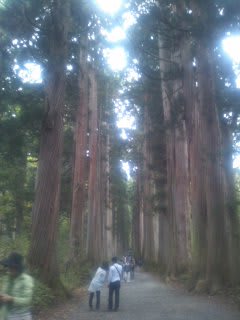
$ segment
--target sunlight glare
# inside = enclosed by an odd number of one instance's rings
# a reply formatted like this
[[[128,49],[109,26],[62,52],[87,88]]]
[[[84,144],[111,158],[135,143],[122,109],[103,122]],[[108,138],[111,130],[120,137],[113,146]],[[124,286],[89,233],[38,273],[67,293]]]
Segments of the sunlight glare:
[[[240,167],[240,156],[239,155],[235,155],[234,157],[233,155],[233,168],[236,169],[236,168],[239,169]]]
[[[236,84],[237,88],[240,88],[240,76],[238,76],[236,80]]]
[[[112,70],[116,72],[119,71],[121,71],[126,67],[127,63],[127,58],[126,53],[124,49],[120,47],[115,47],[117,48],[109,49],[105,49],[104,51],[104,55],[107,60],[108,63]]]
[[[120,160],[122,167],[122,168],[125,172],[127,176],[128,181],[131,177],[130,172],[130,167],[129,163],[122,160]]]
[[[24,65],[24,69],[20,69],[18,65],[15,65],[14,68],[15,71],[25,84],[26,83],[42,83],[42,70],[40,66],[40,65],[33,63],[25,63]]]
[[[128,138],[128,136],[125,129],[122,129],[121,132],[120,136],[123,140],[127,140]]]
[[[103,11],[109,14],[114,14],[121,8],[122,4],[122,0],[96,0],[97,3]]]
[[[223,47],[226,53],[230,56],[234,63],[240,63],[240,36],[230,36],[223,40]]]
[[[240,88],[240,36],[232,36],[230,35],[222,41],[222,45],[224,50],[229,56],[232,60],[233,66],[233,70],[236,76],[236,87],[239,88]]]
[[[129,69],[127,74],[126,79],[128,82],[132,82],[137,81],[141,78],[141,75],[135,70],[131,68],[132,69]]]
[[[124,12],[123,19],[124,17],[123,29],[126,30],[133,25],[136,24],[137,20],[135,16],[132,16],[134,15],[130,12],[126,12],[125,14]]]
[[[126,37],[126,35],[122,28],[118,27],[116,27],[110,32],[106,33],[106,39],[110,42],[117,42],[121,40],[124,40]]]
[[[118,128],[123,128],[136,129],[135,123],[135,119],[134,117],[129,115],[125,115],[124,117],[118,119],[117,124]]]

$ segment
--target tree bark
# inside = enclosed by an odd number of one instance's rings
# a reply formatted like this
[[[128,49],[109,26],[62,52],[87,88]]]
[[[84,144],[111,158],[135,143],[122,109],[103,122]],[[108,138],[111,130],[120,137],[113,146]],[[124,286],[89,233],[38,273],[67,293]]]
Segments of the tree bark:
[[[182,78],[178,73],[182,68],[182,57],[184,50],[179,43],[175,43],[173,39],[171,44],[161,40],[159,46],[162,89],[162,99],[164,114],[164,119],[166,128],[167,176],[167,192],[168,196],[167,213],[169,228],[169,250],[168,273],[173,275],[185,271],[189,269],[189,234],[190,230],[189,226],[190,206],[188,186],[189,184],[188,161],[188,145],[185,118],[184,117],[184,98]],[[167,62],[169,57],[171,57],[171,61]],[[180,41],[184,43],[184,38]],[[183,35],[179,34],[178,38]]]
[[[51,12],[51,23],[48,35],[49,54],[48,65],[46,72],[45,85],[45,92],[46,96],[45,105],[45,115],[42,126],[40,148],[38,172],[36,187],[36,194],[32,214],[32,234],[31,245],[29,255],[29,263],[32,269],[38,270],[40,278],[48,285],[55,288],[59,283],[59,272],[56,254],[56,244],[59,202],[60,181],[62,148],[63,144],[63,120],[64,100],[66,80],[66,72],[67,42],[69,26],[69,5],[68,1],[63,2],[59,0],[52,3]]]
[[[89,167],[88,192],[88,217],[87,240],[87,254],[88,258],[92,261],[96,261],[96,255],[100,253],[96,251],[97,241],[100,234],[96,234],[97,230],[99,209],[98,205],[99,203],[98,198],[99,194],[98,157],[98,125],[99,127],[98,118],[98,104],[97,106],[98,99],[97,84],[94,72],[95,71],[91,70],[90,78],[90,82],[89,109],[90,116],[89,129],[89,158],[90,162]]]
[[[151,123],[149,112],[151,101],[150,95],[145,95],[145,101],[143,121],[143,130],[144,134],[143,149],[143,198],[144,228],[144,232],[143,236],[144,240],[143,247],[143,257],[145,261],[154,262],[154,257],[156,257],[155,250],[156,245],[154,241],[154,232],[153,228],[154,212],[152,203],[153,203],[154,192],[153,185],[153,179],[152,175],[153,171],[153,166],[151,144],[151,137],[150,133]]]
[[[70,237],[70,257],[75,259],[84,254],[84,213],[86,208],[87,200],[87,152],[88,144],[87,146],[88,138],[87,134],[88,132],[88,99],[89,93],[88,78],[87,45],[87,36],[83,36],[81,42],[79,62],[80,62],[79,79],[79,105],[76,114],[75,137],[75,147],[74,160],[73,177],[72,200],[71,222]]]

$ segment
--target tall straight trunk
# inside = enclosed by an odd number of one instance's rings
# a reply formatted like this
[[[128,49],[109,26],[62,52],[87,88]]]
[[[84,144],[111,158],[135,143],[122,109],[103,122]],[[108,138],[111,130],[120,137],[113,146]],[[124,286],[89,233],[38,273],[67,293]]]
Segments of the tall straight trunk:
[[[153,226],[153,217],[152,200],[153,196],[152,191],[152,175],[151,177],[152,163],[150,145],[150,130],[151,126],[148,109],[150,106],[150,100],[149,96],[145,96],[145,101],[143,125],[144,136],[143,149],[143,194],[144,200],[143,204],[144,220],[144,240],[143,253],[143,257],[145,261],[153,262],[154,253]]]
[[[189,150],[186,114],[186,100],[184,88],[184,76],[182,71],[184,70],[186,58],[191,58],[190,53],[189,40],[187,34],[181,31],[175,31],[172,50],[172,60],[176,69],[176,74],[172,84],[173,90],[173,97],[171,98],[172,116],[175,112],[175,120],[171,119],[174,129],[174,174],[173,185],[174,212],[176,227],[176,269],[177,273],[189,271],[191,258],[190,231],[191,216],[190,215],[190,187],[189,164]],[[176,8],[179,14],[184,15],[186,9],[185,6],[185,1],[178,1]],[[185,26],[183,22],[181,22],[180,27],[184,28]]]
[[[101,244],[102,248],[101,252],[102,258],[107,258],[107,252],[108,248],[107,241],[107,227],[106,229],[107,221],[107,214],[108,186],[107,174],[108,166],[108,137],[106,131],[104,134],[103,125],[103,121],[101,118],[100,133],[100,144],[99,149],[100,155],[99,159],[100,159],[100,207],[101,222],[100,220],[101,228]],[[105,129],[107,128],[104,125]]]
[[[89,110],[90,115],[89,128],[89,157],[90,161],[89,168],[88,191],[88,217],[87,240],[87,255],[90,260],[95,261],[96,259],[96,249],[98,236],[96,227],[98,223],[98,214],[99,210],[98,205],[99,201],[98,198],[99,194],[98,157],[98,124],[98,99],[97,95],[98,95],[97,83],[95,77],[94,71],[92,69],[89,74],[90,76],[90,81]]]
[[[58,218],[61,165],[61,161],[63,141],[63,117],[66,76],[65,72],[67,57],[67,43],[69,24],[69,5],[68,1],[63,2],[59,0],[52,3],[51,14],[51,28],[48,34],[49,53],[48,66],[46,71],[45,88],[46,99],[45,102],[45,115],[42,126],[40,148],[38,172],[36,187],[36,195],[32,213],[32,235],[29,256],[29,262],[32,269],[38,270],[40,278],[51,287],[56,286],[59,282],[59,272],[56,254],[56,242]]]
[[[226,203],[226,208],[225,217],[227,245],[228,257],[229,263],[227,273],[229,277],[228,281],[233,285],[235,285],[240,282],[240,276],[238,271],[240,264],[240,259],[238,254],[240,247],[239,230],[240,226],[236,208],[236,195],[234,182],[232,162],[233,146],[232,130],[226,124],[222,123],[221,125],[222,129],[223,158],[223,169],[224,196]]]
[[[186,118],[186,107],[183,77],[184,63],[185,56],[188,55],[188,48],[186,45],[189,39],[186,39],[187,35],[182,30],[184,27],[184,20],[179,20],[179,26],[175,29],[170,29],[167,38],[165,35],[159,36],[159,52],[161,77],[162,100],[166,133],[166,154],[167,176],[167,192],[168,196],[167,213],[167,221],[164,219],[168,224],[169,250],[168,273],[175,274],[188,271],[190,267],[191,259],[190,232],[190,212],[191,208],[190,204],[189,173],[189,151],[188,136]],[[185,5],[185,1],[178,1],[177,5],[172,7],[172,14],[177,13],[178,17],[184,16],[186,10]]]
[[[138,258],[139,258],[143,259],[144,253],[144,220],[143,201],[144,203],[143,190],[144,177],[143,170],[143,165],[142,160],[141,162],[139,158],[138,163],[138,168],[136,182],[136,211],[133,217],[134,234],[135,244],[134,251],[135,249],[138,254]],[[143,151],[139,150],[139,153]]]
[[[113,214],[112,195],[111,190],[110,171],[110,147],[111,143],[110,142],[110,137],[108,133],[107,138],[107,154],[106,152],[107,158],[106,176],[107,182],[107,188],[106,193],[107,191],[106,198],[107,196],[106,209],[106,222],[105,226],[106,240],[106,247],[107,249],[106,256],[109,260],[113,255],[114,251],[113,238]]]
[[[139,161],[138,165],[139,169],[137,177],[137,186],[136,195],[138,199],[134,209],[134,219],[133,223],[134,237],[134,245],[138,251],[138,255],[142,257],[147,263],[157,263],[159,256],[159,213],[161,200],[159,199],[158,188],[159,167],[158,154],[161,137],[159,133],[160,108],[158,96],[154,90],[154,84],[151,83],[146,89],[146,93],[144,95],[144,105],[142,117],[143,117],[142,121],[143,125],[142,129],[143,133],[143,141],[140,152],[142,155],[142,161]]]
[[[219,120],[215,98],[215,82],[214,63],[212,60],[213,51],[200,44],[198,47],[198,53],[197,57],[198,67],[197,79],[198,83],[198,89],[202,120],[203,139],[202,143],[203,147],[203,155],[205,158],[205,164],[206,172],[205,179],[206,201],[207,223],[207,254],[206,279],[210,286],[223,283],[227,269],[228,259],[226,249],[226,238],[224,218],[226,208],[224,198],[224,189],[222,169],[222,144],[221,139],[222,135]]]
[[[98,108],[97,108],[98,130],[97,154],[97,178],[95,184],[95,198],[96,196],[95,205],[95,223],[94,221],[95,230],[94,254],[95,261],[99,261],[103,259],[103,254],[102,250],[103,244],[103,212],[102,210],[104,206],[104,187],[102,184],[103,177],[102,166],[102,147],[103,147],[101,139],[101,117],[99,108]],[[94,86],[97,91],[97,83],[96,74],[94,74]],[[97,106],[98,107],[98,103]]]
[[[174,124],[171,117],[172,113],[172,103],[174,103],[170,100],[174,98],[173,91],[172,82],[166,79],[171,70],[172,66],[172,62],[166,62],[172,54],[171,49],[166,47],[166,43],[160,39],[159,44],[160,65],[161,73],[162,100],[164,113],[164,120],[166,124],[166,152],[167,174],[167,193],[168,197],[167,206],[168,236],[167,234],[168,240],[166,244],[168,247],[168,255],[167,270],[169,274],[176,274],[177,254],[177,250],[176,246],[177,244],[176,223],[175,216],[176,214],[174,204],[175,195],[176,191],[175,186],[175,174],[174,176],[176,158],[175,147],[175,133]]]
[[[26,178],[27,163],[27,159],[25,157],[19,164],[20,166],[17,177],[16,184],[16,191],[14,194],[15,201],[16,215],[16,234],[19,235],[21,234],[24,220],[24,189]]]
[[[141,201],[140,192],[140,178],[138,173],[136,180],[136,185],[135,198],[133,206],[132,228],[132,241],[133,245],[132,246],[136,257],[139,258],[142,256],[141,251],[141,241],[140,222],[140,199]]]
[[[103,131],[103,115],[102,104],[101,106],[99,102],[100,107],[99,108],[99,132],[98,155],[98,166],[99,174],[98,172],[99,179],[98,186],[99,190],[98,201],[98,209],[99,217],[98,221],[99,225],[98,228],[99,238],[98,247],[102,248],[106,245],[105,241],[104,232],[105,217],[106,207],[106,178],[105,180],[106,160],[105,156],[106,154],[106,144],[105,137]],[[103,260],[103,259],[105,255],[105,251],[103,248],[99,253],[99,259]]]
[[[171,68],[171,62],[167,62],[171,55],[171,51],[169,47],[167,47],[166,40],[159,39],[159,52],[161,76],[162,101],[163,107],[164,121],[166,124],[166,158],[167,180],[167,193],[168,197],[167,202],[167,211],[166,215],[167,223],[167,228],[168,234],[166,235],[167,239],[166,244],[168,253],[167,270],[168,274],[175,273],[176,261],[176,250],[175,246],[176,242],[176,233],[174,219],[173,195],[174,161],[174,130],[170,127],[171,121],[171,104],[170,97],[172,89],[171,86],[171,82],[167,80],[167,76],[170,72]]]
[[[88,79],[87,44],[87,36],[82,36],[79,61],[80,62],[79,79],[79,103],[76,114],[75,134],[74,138],[75,142],[74,165],[73,172],[72,204],[70,238],[70,254],[71,258],[76,258],[83,254],[84,254],[84,212],[86,208],[87,196],[86,188],[87,174],[87,149],[88,135],[87,137],[88,129],[88,95],[89,97]]]
[[[111,139],[110,135],[109,112],[110,105],[111,99],[110,88],[109,82],[107,80],[99,82],[99,91],[103,94],[99,96],[102,99],[98,102],[101,106],[100,115],[100,130],[99,134],[100,138],[99,154],[100,168],[101,169],[100,176],[100,203],[101,211],[100,209],[101,219],[101,240],[102,242],[100,251],[102,256],[101,258],[105,260],[110,260],[114,253],[113,236],[113,228],[112,205],[112,201],[111,182],[110,175],[111,167],[110,161]]]
[[[206,280],[206,288],[213,291],[220,286],[225,284],[232,280],[232,276],[235,272],[231,261],[233,254],[232,238],[230,234],[233,226],[234,216],[234,212],[230,210],[228,205],[229,195],[229,190],[232,189],[232,175],[226,168],[226,159],[224,159],[224,155],[226,148],[224,141],[224,132],[220,120],[216,103],[215,72],[214,50],[213,46],[210,42],[206,42],[202,39],[196,39],[197,46],[196,55],[196,71],[194,85],[194,103],[188,108],[191,120],[190,166],[192,202],[193,230],[193,243],[194,247],[193,264],[195,275],[198,278]],[[201,24],[207,24],[209,20],[208,12],[203,12],[196,2],[192,2],[193,15],[198,19]]]
[[[105,172],[106,192],[106,196],[105,194],[106,200],[105,217],[104,224],[104,228],[103,232],[105,237],[105,248],[106,250],[104,256],[106,258],[109,260],[113,255],[114,251],[113,238],[113,209],[112,198],[110,172],[111,171],[110,164],[110,156],[111,140],[109,132],[110,128],[109,129],[109,124],[107,124],[106,131],[106,146],[105,144],[106,151],[104,156],[105,158]],[[107,98],[106,105],[108,106],[108,96]],[[107,97],[108,95],[108,89],[106,89],[106,91]]]

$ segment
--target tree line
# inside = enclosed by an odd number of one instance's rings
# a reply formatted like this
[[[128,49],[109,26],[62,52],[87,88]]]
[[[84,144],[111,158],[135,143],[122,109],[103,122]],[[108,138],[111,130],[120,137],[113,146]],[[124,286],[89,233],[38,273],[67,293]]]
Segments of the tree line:
[[[118,80],[103,70],[104,64],[102,56],[98,51],[101,36],[100,28],[105,23],[91,3],[79,1],[1,1],[1,18],[2,22],[1,37],[2,70],[1,75],[1,128],[3,140],[1,144],[1,157],[5,166],[1,172],[3,176],[1,191],[1,204],[3,212],[1,221],[2,237],[9,239],[25,235],[30,239],[27,257],[29,268],[36,271],[39,278],[50,287],[57,288],[60,282],[59,257],[57,253],[59,217],[65,217],[69,224],[68,252],[64,258],[66,265],[87,259],[93,263],[103,258],[108,259],[116,252],[126,250],[128,246],[128,221],[130,214],[128,202],[126,177],[120,165],[121,142],[115,126],[112,99],[117,89]],[[43,71],[42,78],[36,84],[19,77],[19,71],[26,69],[25,65],[28,61],[41,66]],[[68,64],[73,67],[72,73],[67,68]]]
[[[31,270],[38,270],[39,277],[51,287],[58,287],[60,273],[57,254],[59,217],[69,222],[67,261],[72,262],[84,259],[95,262],[132,247],[136,255],[148,263],[155,263],[159,271],[171,276],[189,273],[192,288],[214,291],[223,285],[239,283],[239,219],[232,163],[234,141],[238,139],[239,109],[238,104],[239,90],[235,88],[231,61],[223,57],[220,42],[229,32],[234,33],[239,26],[239,13],[237,1],[183,0],[131,1],[115,19],[107,18],[97,10],[93,3],[81,0],[28,1],[2,0],[0,4],[1,26],[0,32],[1,78],[0,105],[1,137],[0,154],[2,166],[0,173],[1,236],[11,238],[24,234],[29,238],[28,261]],[[131,82],[125,73],[114,75],[107,67],[103,57],[103,49],[106,43],[101,30],[121,23],[126,11],[134,20],[123,43],[129,54],[130,67],[138,72],[138,78]],[[115,97],[125,102],[129,110],[136,118],[137,127],[131,139],[121,140],[115,123],[114,102]],[[34,84],[19,77],[27,60],[42,66],[42,82]],[[120,164],[120,159],[126,159],[131,164],[133,181],[128,182]]]
[[[239,214],[236,206],[237,201],[232,164],[233,148],[233,137],[236,137],[238,130],[239,108],[236,104],[236,98],[239,94],[229,61],[223,55],[220,41],[230,32],[234,33],[239,24],[239,12],[236,1],[158,1],[150,2],[132,35],[139,40],[133,49],[138,56],[139,68],[142,75],[142,95],[139,99],[142,107],[139,115],[142,133],[142,144],[139,151],[142,155],[139,159],[138,165],[140,169],[137,174],[137,201],[134,210],[135,246],[145,259],[157,265],[160,270],[170,276],[189,274],[189,286],[193,289],[214,292],[223,286],[239,284],[239,260],[238,256],[239,246]]]

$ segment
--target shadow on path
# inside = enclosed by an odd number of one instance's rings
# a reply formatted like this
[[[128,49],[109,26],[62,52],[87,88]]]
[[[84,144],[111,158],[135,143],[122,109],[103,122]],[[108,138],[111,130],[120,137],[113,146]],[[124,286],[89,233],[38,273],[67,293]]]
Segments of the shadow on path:
[[[112,319],[117,320],[216,320],[240,320],[240,312],[232,305],[223,304],[216,299],[210,297],[193,295],[187,293],[181,289],[175,288],[165,284],[161,283],[158,279],[147,273],[137,272],[135,275],[135,280],[128,283],[123,282],[120,293],[120,308],[118,312],[107,312],[107,302],[108,288],[104,287],[101,294],[101,306],[100,311],[89,311],[87,302],[88,298],[84,296],[79,303],[76,301],[68,305],[62,307],[54,312],[44,316],[34,318],[34,320],[57,319],[61,320],[65,319],[78,320],[108,320]]]

